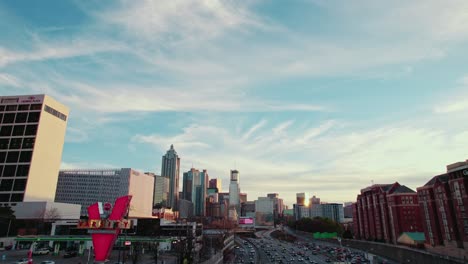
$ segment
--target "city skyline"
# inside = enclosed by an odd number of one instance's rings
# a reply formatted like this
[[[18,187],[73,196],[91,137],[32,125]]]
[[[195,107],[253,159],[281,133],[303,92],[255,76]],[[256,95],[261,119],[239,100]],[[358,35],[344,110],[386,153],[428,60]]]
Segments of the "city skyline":
[[[250,200],[275,192],[291,207],[297,192],[316,196],[327,202],[355,201],[362,188],[377,183],[389,184],[396,181],[413,189],[424,185],[427,179],[445,172],[445,165],[467,159],[468,129],[465,116],[468,112],[468,55],[464,49],[468,36],[465,1],[423,1],[380,3],[359,0],[350,7],[336,1],[299,1],[287,5],[265,1],[244,1],[237,3],[221,1],[117,1],[113,3],[65,1],[36,2],[10,1],[0,3],[0,22],[5,27],[0,39],[0,95],[46,94],[69,107],[68,124],[62,158],[61,169],[130,167],[142,172],[161,172],[161,158],[172,143],[181,157],[180,169],[184,172],[193,167],[207,169],[211,177],[223,179],[223,191],[228,190],[230,169],[242,172],[242,192],[248,193]]]

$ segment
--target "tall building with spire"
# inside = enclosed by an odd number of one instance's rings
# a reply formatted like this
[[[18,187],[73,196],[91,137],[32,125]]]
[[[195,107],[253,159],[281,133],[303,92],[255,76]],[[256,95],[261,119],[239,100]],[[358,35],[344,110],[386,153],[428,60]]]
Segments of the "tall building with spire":
[[[172,208],[173,211],[178,211],[179,189],[180,162],[179,157],[172,144],[167,152],[162,158],[162,163],[161,176],[169,178],[169,191],[167,203],[167,207]]]
[[[229,209],[231,210],[235,210],[237,214],[235,215],[240,215],[240,197],[239,176],[239,172],[236,170],[231,170],[230,180],[229,191]]]

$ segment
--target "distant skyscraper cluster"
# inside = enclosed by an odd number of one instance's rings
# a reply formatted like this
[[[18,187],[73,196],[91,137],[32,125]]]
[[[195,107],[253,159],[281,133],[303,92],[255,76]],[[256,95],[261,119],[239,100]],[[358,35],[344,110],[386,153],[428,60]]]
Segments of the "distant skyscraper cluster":
[[[294,211],[293,211],[295,219],[298,220],[304,218],[312,218],[319,217],[328,218],[338,223],[343,223],[344,219],[343,204],[333,203],[321,203],[320,198],[314,196],[310,199],[306,193],[296,193],[296,202],[293,206]]]

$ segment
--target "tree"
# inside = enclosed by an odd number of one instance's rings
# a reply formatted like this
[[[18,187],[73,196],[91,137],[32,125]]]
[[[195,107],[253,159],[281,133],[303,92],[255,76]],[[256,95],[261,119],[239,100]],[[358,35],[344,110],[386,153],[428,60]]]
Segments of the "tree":
[[[133,247],[132,254],[132,262],[133,264],[137,264],[142,252],[142,246],[140,242],[135,242]]]
[[[9,236],[11,232],[10,231],[12,227],[15,223],[16,218],[14,214],[14,211],[8,206],[0,206],[0,236]]]
[[[153,254],[153,259],[155,264],[159,263],[158,262],[159,252],[159,242],[154,243],[156,244],[151,245],[151,250]]]

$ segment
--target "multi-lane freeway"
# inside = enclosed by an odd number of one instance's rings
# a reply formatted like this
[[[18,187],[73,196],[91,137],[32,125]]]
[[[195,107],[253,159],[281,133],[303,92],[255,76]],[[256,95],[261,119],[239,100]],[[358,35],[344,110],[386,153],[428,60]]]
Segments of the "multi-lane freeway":
[[[260,231],[256,233],[256,238],[236,238],[237,245],[235,252],[236,255],[234,263],[299,263],[310,263],[314,264],[323,263],[370,263],[365,253],[347,248],[343,248],[333,244],[329,244],[325,242],[314,240],[299,239],[293,243],[272,238],[271,233],[276,230],[270,230],[266,231]],[[378,263],[391,263],[387,261],[380,259]]]

